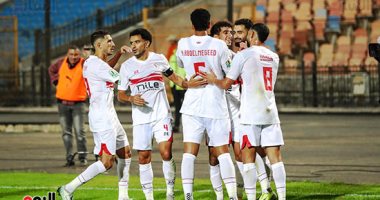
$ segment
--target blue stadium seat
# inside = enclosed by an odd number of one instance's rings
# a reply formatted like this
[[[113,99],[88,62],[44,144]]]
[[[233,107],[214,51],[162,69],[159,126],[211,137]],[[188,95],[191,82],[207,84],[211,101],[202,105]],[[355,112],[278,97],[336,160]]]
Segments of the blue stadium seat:
[[[339,16],[330,15],[329,17],[328,15],[328,27],[327,25],[328,31],[335,32],[340,32],[341,30],[340,23],[341,25],[341,17]]]

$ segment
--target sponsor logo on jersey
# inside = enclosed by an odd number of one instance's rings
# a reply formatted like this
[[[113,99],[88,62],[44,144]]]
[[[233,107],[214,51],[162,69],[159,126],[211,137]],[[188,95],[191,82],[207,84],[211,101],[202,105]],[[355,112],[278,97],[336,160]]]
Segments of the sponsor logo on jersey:
[[[111,76],[111,77],[115,78],[119,77],[119,73],[116,71],[112,69],[112,70],[109,71],[109,73]]]

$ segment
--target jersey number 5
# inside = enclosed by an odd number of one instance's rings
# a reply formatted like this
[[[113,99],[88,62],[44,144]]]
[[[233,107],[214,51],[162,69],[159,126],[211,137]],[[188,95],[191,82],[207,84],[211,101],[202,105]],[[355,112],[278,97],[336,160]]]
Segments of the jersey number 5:
[[[194,67],[195,73],[196,75],[200,75],[200,67],[201,67],[205,68],[206,66],[205,67],[205,62],[196,62],[195,64],[194,62]]]
[[[268,91],[273,91],[273,87],[272,74],[272,68],[270,67],[263,67],[264,82],[265,90]]]

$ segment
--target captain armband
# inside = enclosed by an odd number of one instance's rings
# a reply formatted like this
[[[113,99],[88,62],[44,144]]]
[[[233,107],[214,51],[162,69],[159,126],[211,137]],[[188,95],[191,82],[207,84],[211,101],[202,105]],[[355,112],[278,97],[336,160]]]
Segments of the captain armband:
[[[162,73],[167,77],[171,76],[174,72],[172,68],[168,68],[167,70]]]

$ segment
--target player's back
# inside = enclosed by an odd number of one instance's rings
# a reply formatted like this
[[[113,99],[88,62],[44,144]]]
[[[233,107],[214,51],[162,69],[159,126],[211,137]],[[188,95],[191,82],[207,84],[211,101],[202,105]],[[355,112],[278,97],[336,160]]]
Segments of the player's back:
[[[269,124],[279,123],[278,113],[274,93],[274,87],[277,76],[279,61],[278,55],[265,47],[257,46],[253,46],[241,52],[241,55],[237,54],[234,58],[240,59],[243,66],[241,77],[243,82],[242,87],[241,106],[242,123]],[[249,113],[256,113],[253,115]]]
[[[83,71],[83,75],[90,100],[89,113],[89,117],[90,127],[93,132],[103,131],[109,129],[109,125],[107,124],[112,124],[113,119],[116,114],[113,104],[114,90],[114,84],[119,78],[119,74],[113,69],[105,62],[99,58],[95,56],[90,56],[84,63]]]
[[[229,58],[228,46],[223,41],[207,36],[193,36],[181,39],[178,44],[177,55],[179,66],[183,66],[186,72],[186,78],[189,80],[192,75],[202,72],[208,73],[212,70],[220,80],[223,78],[223,70],[222,72],[223,65],[227,65]],[[223,119],[228,118],[228,114],[225,91],[214,85],[208,85],[198,88],[189,88],[186,92],[184,100],[181,109],[181,113],[202,117],[218,119]]]

